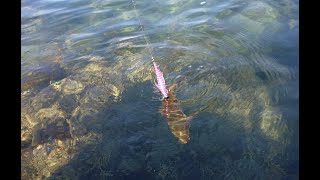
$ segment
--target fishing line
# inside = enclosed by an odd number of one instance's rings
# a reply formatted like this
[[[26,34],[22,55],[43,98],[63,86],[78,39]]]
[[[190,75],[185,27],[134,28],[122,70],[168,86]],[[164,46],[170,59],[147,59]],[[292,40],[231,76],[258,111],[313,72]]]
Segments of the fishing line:
[[[145,34],[146,34],[142,25],[141,20],[139,16],[137,11],[136,6],[135,0],[131,0],[132,3],[134,8],[135,14],[139,21],[140,26],[142,31],[145,42],[153,63],[154,69],[154,71],[156,75],[157,82],[156,84],[154,80],[154,84],[160,92],[162,96],[161,102],[164,98],[168,98],[168,91],[166,87],[165,80],[163,76],[163,74],[159,68],[159,67],[156,63],[153,56],[151,47],[150,46],[147,38]]]
[[[148,40],[145,34],[144,27],[142,25],[140,17],[138,14],[137,10],[136,9],[136,2],[133,0],[132,1],[132,2],[134,9],[135,14],[139,21],[139,24],[141,28],[144,39],[147,46],[147,48],[151,57],[153,63],[154,62],[155,62],[154,58],[152,54],[152,50],[150,46],[149,45]]]

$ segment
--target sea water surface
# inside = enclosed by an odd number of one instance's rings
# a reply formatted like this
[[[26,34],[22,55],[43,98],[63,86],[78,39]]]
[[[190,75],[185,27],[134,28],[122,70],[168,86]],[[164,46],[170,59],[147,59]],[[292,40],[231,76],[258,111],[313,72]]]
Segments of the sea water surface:
[[[299,179],[299,56],[299,0],[133,0],[21,0],[21,179],[28,179],[245,179]],[[169,104],[159,101],[160,95],[153,87],[155,76],[152,70],[151,56],[163,71],[168,87],[177,84]]]

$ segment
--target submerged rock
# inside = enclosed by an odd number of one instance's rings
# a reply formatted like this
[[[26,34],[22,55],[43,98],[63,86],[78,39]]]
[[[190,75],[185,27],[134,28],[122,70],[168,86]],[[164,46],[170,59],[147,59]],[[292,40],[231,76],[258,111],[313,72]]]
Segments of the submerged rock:
[[[73,110],[77,107],[78,103],[78,99],[77,95],[73,94],[64,96],[59,100],[58,101],[60,107],[63,111],[67,113],[67,115],[65,116],[69,117]]]
[[[31,146],[32,140],[32,130],[29,128],[25,127],[21,127],[21,149],[24,149]]]
[[[243,29],[249,32],[260,33],[264,31],[265,27],[262,22],[256,21],[255,21],[241,14],[238,14],[231,17],[227,20],[226,20],[230,25],[231,26],[236,26],[231,28]]]
[[[76,149],[90,143],[97,143],[100,138],[99,132],[102,126],[99,113],[108,103],[120,98],[122,90],[121,81],[118,80],[112,68],[109,68],[103,58],[97,57],[89,57],[86,62],[76,65],[62,68],[59,64],[55,63],[37,69],[33,69],[29,72],[23,74],[22,85],[24,89],[36,87],[44,87],[36,93],[32,93],[32,96],[26,93],[21,96],[23,100],[21,104],[22,111],[21,126],[21,149],[27,153],[29,148],[33,153],[23,160],[22,172],[25,179],[35,179],[48,178],[59,168],[67,162],[69,157],[74,155],[77,152],[69,149]],[[69,76],[59,76],[61,70],[65,71],[67,69]],[[49,84],[54,79],[56,82]]]
[[[247,17],[255,21],[263,23],[273,22],[274,21],[278,18],[279,14],[273,7],[264,2],[260,1],[254,1],[252,2],[240,13]]]
[[[34,87],[45,85],[49,85],[51,80],[52,81],[57,81],[65,77],[66,73],[59,63],[52,62],[39,67],[32,68],[25,72],[21,75],[21,90],[24,91],[28,90]]]
[[[62,122],[57,122],[46,125],[44,128],[40,128],[34,132],[32,142],[32,146],[37,146],[35,145],[46,143],[54,139],[64,140],[70,138],[71,138],[70,129],[68,123],[65,121],[60,121]]]
[[[85,87],[85,85],[80,82],[70,79],[64,79],[66,80],[62,83],[61,88],[62,91],[64,95],[77,94],[81,93],[84,89]]]
[[[47,108],[43,108],[38,111],[39,112],[35,113],[35,116],[33,117],[37,118],[38,122],[45,123],[57,122],[61,120],[64,120],[66,115],[64,111],[61,110],[58,104],[53,104],[51,107]]]
[[[261,113],[260,118],[260,128],[263,134],[275,141],[276,141],[284,143],[287,143],[283,141],[286,141],[285,137],[288,137],[285,135],[288,135],[289,131],[288,125],[287,121],[280,112],[275,110],[271,108],[267,108]]]

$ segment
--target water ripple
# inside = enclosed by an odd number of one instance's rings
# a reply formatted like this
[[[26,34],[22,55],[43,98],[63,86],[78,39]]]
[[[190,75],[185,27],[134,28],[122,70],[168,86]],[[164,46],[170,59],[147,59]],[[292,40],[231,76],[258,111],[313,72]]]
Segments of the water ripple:
[[[173,179],[177,177],[195,179],[200,176],[210,179],[251,179],[255,177],[263,177],[267,179],[289,179],[279,171],[286,170],[291,144],[297,144],[298,115],[297,110],[299,99],[298,40],[297,35],[299,31],[298,4],[291,1],[274,1],[214,0],[210,1],[182,0],[153,1],[135,0],[136,9],[130,0],[21,0],[21,76],[31,75],[35,73],[54,75],[60,68],[67,72],[58,82],[46,82],[52,80],[46,76],[30,76],[30,92],[22,92],[23,125],[41,123],[47,119],[36,119],[39,111],[45,115],[53,109],[59,109],[64,118],[68,119],[77,143],[72,143],[79,155],[64,167],[60,163],[56,163],[58,170],[37,167],[40,176],[52,175],[55,179],[59,173],[75,164],[82,168],[100,172],[101,168],[117,179],[128,179],[130,175],[148,175],[147,179]],[[155,79],[151,64],[151,55],[159,65],[168,85],[177,84],[175,92],[180,107],[187,117],[192,116],[190,127],[190,143],[181,146],[172,135],[164,119],[159,112],[160,103],[158,93],[153,92],[153,79]],[[82,163],[83,156],[95,156],[95,148],[88,142],[93,141],[102,147],[110,143],[111,138],[115,143],[112,154],[107,155],[113,162],[92,160]],[[99,180],[99,173],[94,176],[80,172],[79,179],[94,178]],[[62,61],[51,67],[49,63],[57,59],[57,50],[61,51]],[[33,131],[33,127],[23,127],[21,134],[25,135]],[[32,134],[24,137],[24,145],[32,142]],[[51,154],[58,150],[52,147],[49,157],[55,160]],[[101,141],[89,139],[98,134]],[[101,151],[97,158],[107,159]],[[52,163],[43,156],[45,164]],[[31,171],[32,178],[39,178]],[[49,121],[57,121],[54,115]],[[39,160],[37,153],[33,158]],[[90,153],[86,150],[85,145],[90,149]],[[37,152],[41,146],[33,149]],[[188,162],[181,162],[187,158]]]

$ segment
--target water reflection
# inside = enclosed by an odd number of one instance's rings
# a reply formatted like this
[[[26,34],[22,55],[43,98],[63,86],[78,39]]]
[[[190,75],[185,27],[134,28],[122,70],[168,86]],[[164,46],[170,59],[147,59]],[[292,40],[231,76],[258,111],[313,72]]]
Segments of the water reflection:
[[[153,1],[136,0],[136,9],[141,20],[140,25],[130,0],[76,0],[72,1],[50,0],[43,1],[33,0],[24,0],[22,2],[21,47],[21,88],[30,92],[21,95],[21,125],[22,179],[60,178],[85,179],[199,179],[296,179],[299,170],[298,107],[299,98],[298,79],[298,34],[299,30],[298,5],[296,1],[280,1],[270,0],[254,1],[232,0],[208,0],[204,1],[188,0]],[[172,98],[165,102],[153,101],[159,98],[152,91],[152,76],[150,55],[143,36],[148,38],[156,63],[166,68],[164,73],[167,82],[184,77],[173,93],[174,86],[171,87]],[[58,48],[62,48],[61,59],[56,52]],[[145,34],[141,32],[141,25],[145,30]]]

